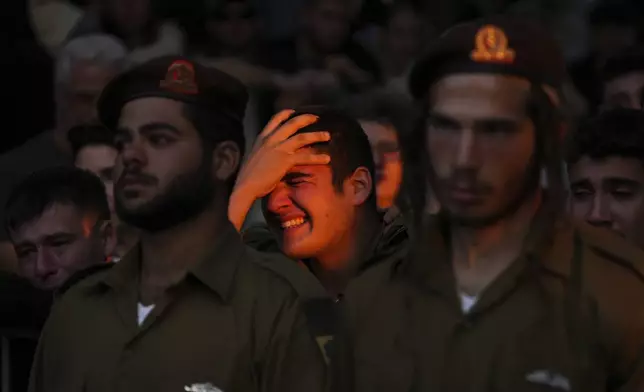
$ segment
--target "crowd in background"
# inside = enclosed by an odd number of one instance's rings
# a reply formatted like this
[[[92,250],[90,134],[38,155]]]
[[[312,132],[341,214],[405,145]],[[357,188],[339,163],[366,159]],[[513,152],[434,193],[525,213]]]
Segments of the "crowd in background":
[[[71,40],[92,35],[106,35],[117,41],[111,44],[80,41],[73,54],[93,50],[106,56],[117,56],[120,50],[126,50],[126,66],[163,54],[185,54],[233,74],[253,89],[254,95],[247,122],[249,135],[257,131],[276,109],[308,102],[325,103],[346,100],[357,95],[406,94],[405,77],[414,61],[432,39],[457,22],[500,12],[526,16],[547,25],[560,42],[570,64],[571,78],[568,97],[575,115],[594,112],[599,104],[602,74],[606,60],[636,46],[639,36],[641,5],[634,1],[606,2],[579,0],[552,1],[540,0],[486,1],[388,1],[382,0],[326,1],[231,1],[177,2],[159,0],[66,2],[33,0],[24,12],[32,31],[22,31],[19,40],[22,54],[15,60],[30,63],[24,71],[34,80],[31,89],[38,87],[38,94],[23,93],[26,101],[30,95],[39,95],[30,107],[39,113],[2,143],[4,151],[54,125],[54,104],[60,100],[46,97],[55,84],[49,78],[60,58],[66,56],[64,46]]]
[[[572,122],[595,113],[602,107],[617,106],[640,107],[640,98],[642,52],[640,48],[642,5],[635,1],[531,0],[491,1],[354,0],[224,1],[183,2],[143,0],[130,1],[104,0],[67,2],[44,0],[32,0],[19,15],[26,14],[17,24],[27,24],[15,42],[21,48],[17,63],[27,62],[23,70],[32,82],[11,100],[16,106],[29,105],[30,115],[25,117],[19,109],[10,111],[9,116],[18,116],[13,131],[3,134],[2,150],[7,151],[53,128],[67,129],[92,116],[90,107],[112,71],[101,74],[101,69],[110,68],[124,69],[154,57],[166,54],[183,54],[235,76],[246,84],[252,93],[244,123],[248,146],[273,113],[280,109],[308,104],[333,104],[393,123],[403,144],[414,144],[412,135],[414,109],[407,92],[407,77],[411,66],[431,41],[455,23],[491,14],[502,13],[527,17],[547,26],[560,43],[569,64],[570,80],[565,86],[566,114]],[[76,63],[84,58],[92,59],[96,69],[79,69]]]

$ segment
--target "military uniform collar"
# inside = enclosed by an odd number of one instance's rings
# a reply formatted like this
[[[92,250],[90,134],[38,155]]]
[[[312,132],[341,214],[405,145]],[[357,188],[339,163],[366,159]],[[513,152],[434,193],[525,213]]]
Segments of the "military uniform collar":
[[[359,271],[363,271],[383,260],[399,254],[402,258],[407,250],[409,239],[409,233],[400,210],[396,207],[392,207],[381,216],[380,223],[380,230],[376,231],[368,243],[369,247],[364,259],[358,265]]]
[[[188,274],[193,276],[218,294],[222,300],[228,301],[230,297],[238,262],[244,251],[244,246],[239,235],[227,220],[218,237],[214,239],[211,250],[205,260],[190,269]],[[101,282],[116,290],[130,288],[138,284],[140,274],[141,256],[140,242],[117,263]]]
[[[413,249],[410,253],[409,276],[415,282],[431,290],[446,293],[454,292],[456,284],[450,257],[450,243],[446,217],[442,214],[427,216],[424,220],[420,234]],[[521,258],[536,267],[540,270],[566,279],[570,277],[574,250],[573,248],[574,228],[568,219],[555,219],[545,211],[539,211],[533,223]]]
[[[215,240],[209,257],[205,260],[196,266],[190,271],[194,276],[211,289],[219,294],[222,299],[227,302],[230,298],[238,265],[245,252],[245,246],[242,241],[240,235],[229,221],[226,220],[219,235]]]

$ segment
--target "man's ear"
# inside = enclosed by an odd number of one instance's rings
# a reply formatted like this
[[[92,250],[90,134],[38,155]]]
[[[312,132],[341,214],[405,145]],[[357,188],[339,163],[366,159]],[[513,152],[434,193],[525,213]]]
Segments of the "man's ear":
[[[367,168],[361,166],[356,169],[351,176],[344,181],[344,194],[350,196],[352,201],[353,205],[358,206],[364,204],[374,190],[374,186],[371,174],[370,173]]]
[[[212,159],[213,159],[212,166],[213,170],[213,174],[217,180],[226,181],[238,170],[241,159],[241,155],[239,147],[235,142],[229,141],[225,141],[218,144],[214,151]]]
[[[99,230],[99,234],[100,238],[103,248],[104,255],[106,258],[112,255],[114,252],[118,242],[116,231],[114,226],[110,220],[101,223]]]

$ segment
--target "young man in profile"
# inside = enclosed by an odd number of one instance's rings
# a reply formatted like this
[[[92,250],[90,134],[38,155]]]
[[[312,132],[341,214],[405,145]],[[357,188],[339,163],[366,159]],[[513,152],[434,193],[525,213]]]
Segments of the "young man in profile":
[[[100,120],[115,133],[118,153],[115,176],[115,210],[123,221],[140,229],[140,240],[136,247],[109,270],[92,275],[74,285],[59,301],[45,327],[34,364],[30,386],[32,392],[48,391],[87,392],[110,390],[171,392],[178,391],[284,391],[323,390],[325,365],[309,332],[295,292],[287,282],[258,263],[260,255],[245,246],[226,216],[228,201],[244,146],[242,123],[248,96],[245,87],[234,78],[181,57],[170,56],[154,59],[119,76],[106,87],[99,102]]]
[[[110,130],[99,124],[87,124],[71,128],[67,136],[72,150],[74,165],[79,168],[89,171],[99,177],[104,184],[110,210],[112,225],[117,242],[111,260],[118,261],[135,244],[138,238],[138,230],[120,221],[114,207],[114,168],[118,152],[114,143],[114,135]]]

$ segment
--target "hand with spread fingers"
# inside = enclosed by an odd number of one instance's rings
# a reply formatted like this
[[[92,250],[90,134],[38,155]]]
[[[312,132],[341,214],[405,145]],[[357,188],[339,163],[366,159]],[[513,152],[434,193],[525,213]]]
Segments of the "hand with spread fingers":
[[[251,151],[247,155],[238,175],[229,203],[228,215],[230,220],[239,232],[248,212],[256,200],[269,194],[292,167],[300,165],[311,165],[326,164],[330,163],[330,157],[326,154],[317,153],[313,150],[305,148],[313,144],[330,140],[329,132],[316,132],[295,134],[301,129],[317,121],[317,116],[305,114],[290,118],[294,112],[293,110],[284,110],[274,116],[258,136]]]

